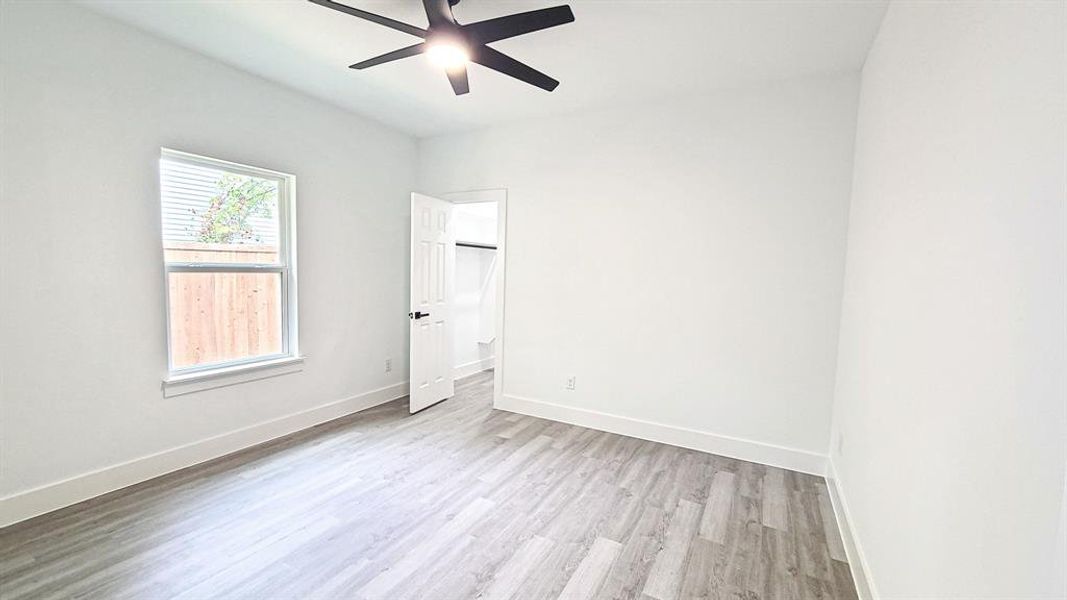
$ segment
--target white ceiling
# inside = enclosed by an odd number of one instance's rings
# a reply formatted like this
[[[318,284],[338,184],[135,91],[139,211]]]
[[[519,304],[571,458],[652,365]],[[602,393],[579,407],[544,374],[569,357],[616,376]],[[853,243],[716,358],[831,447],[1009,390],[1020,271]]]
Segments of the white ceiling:
[[[576,22],[496,43],[492,46],[562,81],[552,94],[476,65],[470,67],[470,94],[455,97],[443,73],[419,56],[357,72],[346,65],[413,43],[418,39],[302,0],[81,0],[89,7],[232,65],[370,117],[420,137],[481,127],[522,118],[618,104],[632,104],[665,97],[819,73],[859,70],[886,10],[886,0],[748,0],[744,1],[686,0],[570,0]],[[461,23],[560,4],[567,0],[463,0],[453,11]],[[420,0],[339,0],[354,6],[423,27],[427,26]]]

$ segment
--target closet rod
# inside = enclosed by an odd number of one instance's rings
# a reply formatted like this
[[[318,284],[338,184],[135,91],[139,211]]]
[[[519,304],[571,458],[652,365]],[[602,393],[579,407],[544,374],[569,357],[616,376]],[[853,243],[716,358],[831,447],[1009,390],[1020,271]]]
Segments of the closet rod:
[[[497,245],[482,244],[470,242],[461,242],[457,241],[455,246],[464,247],[497,250]]]

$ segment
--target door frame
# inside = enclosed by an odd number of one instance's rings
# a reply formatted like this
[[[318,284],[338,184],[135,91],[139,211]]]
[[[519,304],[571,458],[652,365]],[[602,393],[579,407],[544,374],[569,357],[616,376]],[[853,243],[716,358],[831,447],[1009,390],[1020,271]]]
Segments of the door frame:
[[[494,317],[495,340],[494,347],[494,379],[493,402],[494,407],[499,406],[503,394],[505,317],[506,305],[506,279],[507,263],[506,259],[507,227],[507,211],[508,189],[503,187],[465,190],[438,194],[435,197],[458,204],[489,202],[497,202],[497,233],[496,282],[496,313]]]

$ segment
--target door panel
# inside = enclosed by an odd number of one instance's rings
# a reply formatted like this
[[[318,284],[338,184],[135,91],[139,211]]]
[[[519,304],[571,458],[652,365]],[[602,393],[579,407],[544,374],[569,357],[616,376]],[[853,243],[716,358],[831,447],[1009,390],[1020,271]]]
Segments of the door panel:
[[[453,395],[454,385],[452,362],[452,324],[451,320],[455,255],[455,240],[452,228],[452,203],[413,192],[412,197],[411,312],[409,316],[411,324],[410,395],[410,411],[414,413]]]

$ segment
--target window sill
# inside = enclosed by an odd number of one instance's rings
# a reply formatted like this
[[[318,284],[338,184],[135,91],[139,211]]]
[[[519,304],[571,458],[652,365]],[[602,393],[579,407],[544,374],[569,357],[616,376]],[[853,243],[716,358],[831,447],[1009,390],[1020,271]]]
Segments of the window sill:
[[[305,358],[301,356],[280,358],[266,361],[182,374],[171,375],[163,379],[162,386],[164,397],[171,397],[244,383],[302,371]]]

